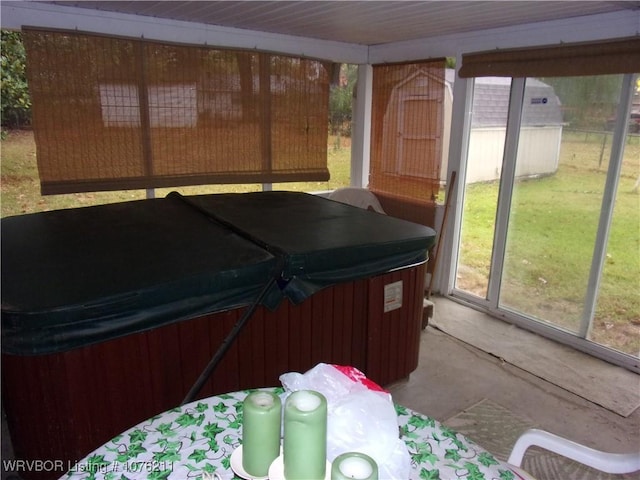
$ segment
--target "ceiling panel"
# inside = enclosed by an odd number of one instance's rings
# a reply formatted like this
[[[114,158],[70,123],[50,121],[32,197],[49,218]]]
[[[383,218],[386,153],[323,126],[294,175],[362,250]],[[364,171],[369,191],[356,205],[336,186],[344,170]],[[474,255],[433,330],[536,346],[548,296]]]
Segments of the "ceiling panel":
[[[595,14],[614,12],[627,9],[637,11],[640,7],[640,1],[440,1],[80,1],[43,2],[83,8],[87,8],[244,29],[367,45],[374,45],[509,26]]]

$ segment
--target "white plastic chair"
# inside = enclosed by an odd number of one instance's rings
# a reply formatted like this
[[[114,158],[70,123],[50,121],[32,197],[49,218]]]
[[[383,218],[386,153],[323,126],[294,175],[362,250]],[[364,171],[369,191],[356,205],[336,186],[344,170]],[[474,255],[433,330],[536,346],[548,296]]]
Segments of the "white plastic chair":
[[[335,190],[329,194],[327,198],[364,209],[370,209],[376,212],[384,214],[385,213],[375,194],[365,188],[351,187],[343,187]]]
[[[568,458],[602,472],[614,474],[632,473],[640,470],[640,452],[620,454],[603,452],[569,440],[543,430],[535,429],[529,429],[522,434],[516,442],[508,459],[508,463],[516,467],[520,467],[526,450],[532,446],[536,446]]]

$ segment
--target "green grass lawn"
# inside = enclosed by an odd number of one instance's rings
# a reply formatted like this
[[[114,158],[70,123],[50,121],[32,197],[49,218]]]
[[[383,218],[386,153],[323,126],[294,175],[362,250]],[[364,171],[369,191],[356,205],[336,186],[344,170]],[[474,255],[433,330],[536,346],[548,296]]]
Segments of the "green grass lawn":
[[[600,160],[601,139],[594,136],[593,141],[587,141],[579,134],[567,133],[563,139],[559,170],[549,177],[519,181],[514,192],[501,296],[501,304],[575,332],[579,329],[604,188],[607,164]],[[640,354],[640,195],[632,190],[640,171],[640,138],[634,137],[627,146],[615,207],[591,339],[633,355]],[[466,186],[465,214],[461,260],[463,267],[458,275],[458,286],[483,297],[487,286],[498,189],[497,183],[481,183]]]
[[[137,190],[106,192],[93,192],[70,194],[41,196],[40,191],[36,159],[36,150],[32,131],[25,130],[10,132],[7,139],[1,142],[1,217],[36,212],[126,201],[146,198],[146,190]],[[350,185],[350,139],[343,139],[330,138],[328,148],[328,166],[331,176],[328,182],[274,183],[273,190],[287,190],[311,192],[333,189]],[[216,185],[181,187],[156,189],[155,197],[163,197],[173,189],[188,195],[198,194],[260,191],[263,187],[259,184],[245,184],[243,185]]]

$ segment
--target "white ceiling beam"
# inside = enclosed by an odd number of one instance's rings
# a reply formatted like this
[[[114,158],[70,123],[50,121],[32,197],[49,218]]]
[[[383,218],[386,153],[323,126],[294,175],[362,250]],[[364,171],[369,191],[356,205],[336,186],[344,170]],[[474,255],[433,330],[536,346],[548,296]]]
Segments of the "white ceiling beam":
[[[24,26],[71,30],[126,37],[195,45],[206,45],[223,48],[234,48],[273,52],[290,55],[321,59],[339,63],[366,63],[368,56],[368,47],[363,45],[254,31],[227,27],[215,26],[136,15],[32,2],[3,2],[1,6],[0,22],[3,29],[19,30]]]
[[[640,31],[640,11],[626,11],[577,17],[567,19],[542,22],[443,36],[371,46],[368,60],[373,64],[400,62],[442,57],[456,57],[458,54],[496,49],[517,48],[565,43],[575,43],[629,37],[638,35]]]

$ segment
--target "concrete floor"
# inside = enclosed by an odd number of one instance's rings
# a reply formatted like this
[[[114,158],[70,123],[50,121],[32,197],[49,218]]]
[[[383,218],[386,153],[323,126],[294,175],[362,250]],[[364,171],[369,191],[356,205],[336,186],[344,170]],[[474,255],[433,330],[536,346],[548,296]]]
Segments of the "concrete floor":
[[[618,453],[640,451],[640,407],[627,417],[615,413],[508,363],[430,326],[422,333],[419,366],[407,381],[400,382],[390,387],[395,402],[402,404],[439,420],[444,421],[484,399],[489,399],[541,428],[597,449]],[[554,349],[555,342],[541,339]],[[486,321],[504,323],[486,316]],[[438,303],[436,302],[434,315],[438,316]],[[506,328],[512,327],[505,323]]]
[[[625,418],[497,358],[430,326],[422,332],[419,367],[407,380],[399,382],[390,387],[394,401],[439,420],[444,421],[484,399],[490,399],[544,429],[598,449],[613,452],[627,452],[640,449],[640,408]],[[3,415],[2,430],[2,459],[12,458],[11,447]],[[1,479],[8,478],[3,468]],[[434,314],[438,315],[438,304]]]

